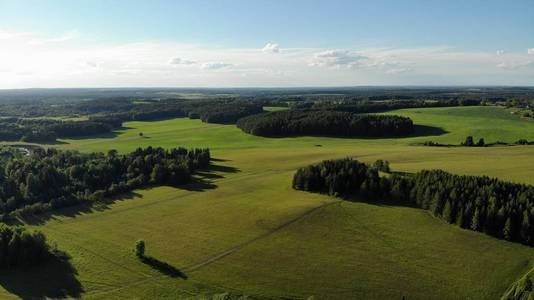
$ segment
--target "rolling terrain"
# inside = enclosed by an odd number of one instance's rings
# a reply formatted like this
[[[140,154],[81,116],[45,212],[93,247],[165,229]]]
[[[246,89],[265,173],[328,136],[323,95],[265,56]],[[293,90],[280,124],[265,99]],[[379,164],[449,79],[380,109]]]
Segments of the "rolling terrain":
[[[180,188],[162,187],[140,190],[97,207],[77,207],[66,209],[32,222],[31,226],[41,229],[58,247],[71,255],[72,266],[49,264],[40,272],[0,273],[1,297],[39,298],[68,296],[95,299],[149,298],[162,297],[174,298],[232,291],[262,298],[328,298],[409,299],[498,299],[513,282],[533,268],[534,251],[528,247],[496,239],[441,222],[422,210],[408,207],[376,205],[360,202],[343,202],[331,197],[292,190],[290,182],[296,168],[325,159],[352,156],[362,161],[388,160],[395,171],[413,172],[423,169],[439,168],[455,173],[493,176],[512,181],[534,184],[534,146],[499,146],[482,148],[417,146],[428,139],[439,143],[458,144],[469,135],[491,142],[514,142],[519,139],[534,140],[534,122],[521,119],[499,107],[457,107],[453,108],[408,109],[388,113],[410,116],[419,127],[414,137],[392,139],[349,139],[314,137],[290,138],[263,138],[245,134],[232,125],[205,124],[198,120],[180,119],[152,122],[128,122],[122,130],[95,138],[60,141],[55,147],[89,152],[116,149],[124,153],[141,146],[183,147],[209,147],[215,160],[212,169],[197,174],[197,182]],[[172,278],[138,261],[131,251],[137,238],[146,240],[148,254],[174,266],[184,274],[182,278]]]

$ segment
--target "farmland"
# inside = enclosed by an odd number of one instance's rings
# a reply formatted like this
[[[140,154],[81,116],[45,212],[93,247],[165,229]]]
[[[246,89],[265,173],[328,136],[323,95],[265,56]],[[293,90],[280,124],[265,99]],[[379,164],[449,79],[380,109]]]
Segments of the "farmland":
[[[411,117],[422,129],[412,137],[393,139],[346,139],[314,137],[268,139],[245,134],[232,125],[205,124],[198,120],[178,119],[153,122],[127,122],[123,130],[90,139],[63,140],[55,147],[86,152],[116,149],[124,153],[140,146],[184,147],[209,147],[215,160],[210,170],[196,175],[200,181],[183,187],[157,187],[139,190],[99,206],[66,208],[34,222],[30,226],[41,230],[63,250],[71,255],[72,269],[52,264],[44,267],[56,271],[54,276],[0,273],[4,295],[28,297],[82,296],[86,298],[185,297],[229,291],[266,298],[289,297],[345,298],[350,297],[428,299],[429,295],[442,299],[488,299],[500,297],[510,285],[532,267],[532,248],[496,239],[449,225],[416,208],[341,201],[327,196],[291,190],[291,179],[296,168],[325,159],[351,156],[366,162],[387,158],[394,170],[412,172],[422,169],[439,168],[458,174],[489,175],[516,182],[533,183],[534,148],[527,146],[500,146],[481,148],[442,148],[418,146],[420,142],[428,140],[457,144],[468,135],[483,137],[488,141],[512,142],[522,138],[534,140],[534,122],[520,119],[501,108],[487,107],[400,109],[394,113]],[[139,262],[131,252],[136,239],[145,239],[148,254],[172,265],[184,273],[187,279],[170,278]]]

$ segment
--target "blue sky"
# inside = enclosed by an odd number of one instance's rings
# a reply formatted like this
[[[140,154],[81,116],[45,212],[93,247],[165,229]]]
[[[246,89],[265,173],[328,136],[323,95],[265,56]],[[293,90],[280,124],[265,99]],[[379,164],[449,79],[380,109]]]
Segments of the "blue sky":
[[[316,1],[312,0],[260,1],[95,1],[10,1],[0,0],[0,49],[0,88],[70,86],[282,86],[417,84],[426,85],[475,84],[534,85],[534,49],[534,22],[534,1],[431,1]]]

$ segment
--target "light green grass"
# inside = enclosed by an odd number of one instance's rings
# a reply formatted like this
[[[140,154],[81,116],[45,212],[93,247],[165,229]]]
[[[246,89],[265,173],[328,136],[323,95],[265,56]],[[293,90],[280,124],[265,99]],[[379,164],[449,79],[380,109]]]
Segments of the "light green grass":
[[[343,139],[314,137],[271,139],[244,134],[234,126],[205,124],[198,120],[180,119],[156,122],[128,122],[127,129],[107,137],[65,141],[57,147],[85,151],[105,151],[113,148],[125,152],[140,146],[187,147],[210,147],[218,165],[204,181],[215,186],[198,191],[165,187],[141,190],[106,207],[89,211],[70,209],[56,215],[44,225],[34,225],[70,254],[85,298],[111,299],[118,298],[177,298],[201,292],[238,291],[259,296],[304,298],[313,295],[320,299],[327,298],[406,299],[497,299],[516,280],[531,268],[532,248],[495,239],[443,223],[419,209],[343,202],[330,197],[292,190],[290,184],[295,168],[325,159],[350,156],[369,162],[379,159],[389,159],[394,170],[415,171],[425,168],[440,168],[463,174],[485,174],[519,182],[534,183],[534,147],[444,148],[412,146],[415,142],[428,139],[455,144],[474,132],[480,132],[488,140],[513,141],[520,138],[534,139],[529,130],[533,123],[519,119],[498,108],[465,108],[403,110],[395,112],[412,117],[417,124],[442,128],[449,132],[443,135],[397,139]],[[166,277],[137,261],[131,251],[137,238],[147,241],[147,253],[180,269],[188,276],[187,280]],[[24,292],[51,296],[45,291],[33,292],[33,276],[21,277],[17,284],[5,279],[8,274],[0,273],[3,288],[20,296]]]
[[[287,107],[273,107],[267,106],[262,108],[266,111],[272,112],[275,111],[287,110],[289,108]]]

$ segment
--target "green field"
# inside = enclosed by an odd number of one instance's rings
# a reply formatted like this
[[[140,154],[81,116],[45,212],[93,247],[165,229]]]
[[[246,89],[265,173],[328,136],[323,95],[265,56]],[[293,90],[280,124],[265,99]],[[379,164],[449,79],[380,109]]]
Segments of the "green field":
[[[468,135],[485,138],[487,142],[513,142],[522,138],[534,140],[534,122],[520,119],[499,107],[462,107],[455,108],[410,109],[393,112],[411,117],[420,128],[413,137],[397,139],[346,139],[313,137],[269,139],[244,134],[233,125],[204,124],[198,120],[181,119],[153,122],[128,122],[125,129],[113,134],[89,139],[64,140],[56,147],[84,151],[103,151],[114,149],[125,152],[141,146],[186,147],[209,147],[215,160],[213,169],[198,175],[200,182],[180,188],[160,187],[138,191],[101,207],[89,208],[79,207],[61,211],[32,226],[45,232],[50,239],[72,256],[73,269],[52,263],[37,272],[0,273],[3,297],[38,298],[68,296],[102,299],[188,297],[201,293],[232,291],[256,296],[306,298],[313,295],[318,299],[428,299],[498,299],[512,283],[532,268],[534,252],[531,248],[499,240],[440,222],[422,209],[344,202],[331,197],[292,190],[290,183],[296,168],[325,159],[349,156],[368,162],[387,158],[394,170],[411,172],[426,168],[439,168],[462,174],[484,174],[508,180],[534,184],[534,146],[505,146],[481,148],[447,148],[415,146],[424,141],[458,144]],[[170,278],[139,262],[131,251],[137,238],[147,242],[147,253],[180,269],[188,279]]]

